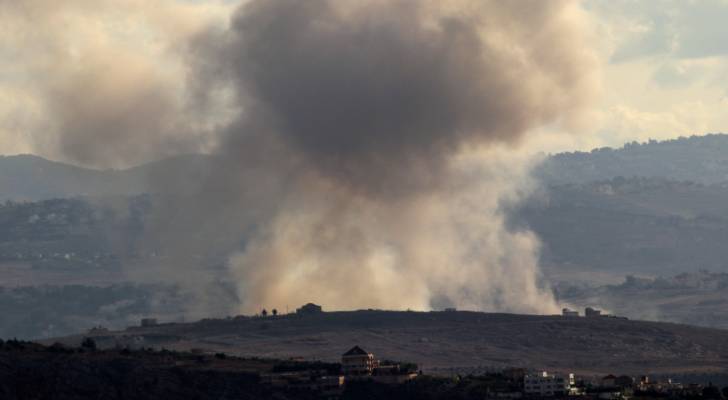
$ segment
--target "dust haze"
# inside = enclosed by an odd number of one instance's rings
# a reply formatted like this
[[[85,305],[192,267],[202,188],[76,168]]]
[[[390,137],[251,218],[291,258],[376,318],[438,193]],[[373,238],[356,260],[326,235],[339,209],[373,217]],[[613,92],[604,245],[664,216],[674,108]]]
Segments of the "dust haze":
[[[546,313],[558,310],[558,304],[541,280],[538,265],[539,241],[531,232],[506,229],[501,206],[518,201],[530,191],[529,162],[516,153],[531,131],[546,125],[570,126],[589,107],[599,85],[593,80],[596,59],[587,45],[579,5],[572,1],[450,1],[369,1],[365,2],[254,0],[239,6],[228,25],[194,31],[178,49],[185,66],[185,93],[189,100],[182,103],[140,66],[128,81],[97,82],[94,75],[60,79],[61,85],[50,85],[49,106],[61,125],[50,145],[59,153],[83,163],[165,156],[188,151],[210,151],[216,155],[214,164],[195,181],[157,182],[165,201],[156,208],[166,216],[150,223],[146,234],[173,256],[155,272],[205,292],[206,284],[219,278],[232,281],[241,303],[229,306],[245,313],[315,301],[330,309],[376,308],[427,309],[451,306],[467,309]],[[194,262],[194,255],[208,251],[225,253],[229,276],[207,277]],[[214,125],[197,121],[208,117],[220,98],[226,112]],[[78,101],[63,102],[70,94],[79,95]]]

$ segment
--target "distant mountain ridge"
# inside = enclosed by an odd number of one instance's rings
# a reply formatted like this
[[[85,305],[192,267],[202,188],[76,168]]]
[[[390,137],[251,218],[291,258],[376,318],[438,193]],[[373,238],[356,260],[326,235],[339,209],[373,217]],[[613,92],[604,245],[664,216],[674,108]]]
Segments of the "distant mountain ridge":
[[[78,167],[67,164],[47,160],[41,157],[30,155],[0,156],[0,200],[41,200],[56,197],[72,197],[82,195],[88,195],[109,194],[120,188],[128,188],[131,182],[125,182],[121,185],[116,183],[123,179],[118,171],[102,171]]]
[[[720,133],[701,136],[682,137],[677,139],[662,141],[651,140],[646,143],[631,142],[618,149],[605,147],[586,152],[567,152],[549,156],[535,172],[537,177],[549,184],[584,183],[611,179],[619,176],[627,178],[636,176],[691,181],[707,184],[719,183],[728,181],[728,135]]]
[[[709,184],[728,182],[728,134],[709,134],[664,141],[650,141],[646,143],[629,143],[618,149],[606,148],[595,149],[590,152],[567,152],[549,156],[535,170],[535,176],[548,185],[555,185],[609,180],[618,177],[639,177],[660,178]],[[82,196],[95,197],[102,196],[133,195],[154,192],[160,184],[177,183],[176,187],[183,188],[185,182],[204,178],[214,158],[207,155],[193,154],[171,157],[123,170],[96,170],[48,160],[35,155],[0,156],[0,201],[11,200],[24,200],[31,201]]]
[[[136,195],[144,193],[155,192],[154,185],[164,181],[187,179],[193,179],[206,169],[212,157],[201,155],[181,155],[149,163],[123,170],[99,170],[75,166],[50,160],[34,155],[15,155],[13,156],[0,156],[0,201],[12,200],[17,201],[34,201],[82,196],[91,197]]]

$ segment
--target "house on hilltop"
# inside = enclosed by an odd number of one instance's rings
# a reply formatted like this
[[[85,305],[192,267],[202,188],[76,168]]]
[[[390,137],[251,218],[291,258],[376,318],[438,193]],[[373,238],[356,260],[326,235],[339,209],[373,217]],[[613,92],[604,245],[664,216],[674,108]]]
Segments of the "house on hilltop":
[[[591,318],[596,317],[602,317],[601,310],[595,309],[591,307],[587,307],[585,310],[585,317]]]
[[[313,303],[308,303],[301,307],[296,310],[296,314],[303,315],[309,315],[322,313],[322,307]]]
[[[376,359],[372,353],[369,353],[358,346],[355,346],[342,355],[342,371],[345,376],[347,381],[371,381],[383,384],[401,384],[416,378],[418,376],[416,364],[410,364],[404,368],[400,363],[386,362],[381,363]]]
[[[569,317],[577,317],[579,316],[579,312],[568,308],[563,308],[562,311],[562,316]]]
[[[140,326],[143,327],[150,327],[158,325],[158,322],[156,318],[142,318],[141,321]]]
[[[374,370],[378,365],[378,360],[375,359],[373,354],[367,352],[358,346],[355,346],[342,355],[342,360],[341,362],[344,375],[348,376],[367,375],[371,375]]]

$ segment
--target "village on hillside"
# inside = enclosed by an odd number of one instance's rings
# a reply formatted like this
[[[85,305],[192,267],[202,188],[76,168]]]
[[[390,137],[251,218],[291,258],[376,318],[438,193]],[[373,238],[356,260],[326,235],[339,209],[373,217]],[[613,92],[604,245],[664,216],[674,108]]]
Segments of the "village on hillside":
[[[725,394],[728,398],[728,387],[721,389],[713,384],[682,382],[660,376],[613,374],[602,376],[583,376],[567,371],[547,371],[521,366],[490,370],[484,373],[472,374],[453,373],[449,374],[425,373],[414,363],[381,359],[362,347],[353,343],[351,348],[341,354],[339,363],[331,363],[294,357],[259,375],[260,383],[274,390],[289,392],[305,392],[326,399],[350,398],[351,393],[369,393],[372,389],[378,393],[397,393],[421,390],[421,384],[434,385],[439,389],[466,393],[475,392],[480,394],[474,398],[503,399],[570,398],[584,399],[677,398],[720,398]],[[88,331],[87,340],[106,348],[144,350],[147,344],[142,336],[112,336],[104,327],[96,327]],[[305,318],[323,314],[322,307],[311,302],[295,310],[294,316]],[[624,318],[603,313],[597,309],[586,307],[583,318]],[[156,327],[159,323],[156,318],[142,318],[140,328]],[[252,318],[273,318],[280,317],[275,309],[270,312],[263,310]],[[561,318],[581,317],[579,312],[564,307]],[[202,349],[190,349],[192,354],[203,355],[210,353]],[[441,312],[454,313],[457,309],[449,308]],[[219,353],[207,355],[222,357]]]
[[[471,385],[484,382],[485,392],[483,398],[510,399],[560,398],[591,399],[670,398],[721,398],[728,393],[728,387],[721,390],[711,384],[707,386],[695,383],[682,383],[670,379],[658,380],[644,374],[636,378],[628,375],[578,376],[573,373],[552,372],[517,368],[509,368],[476,376],[465,376],[457,375],[450,377],[456,385],[460,383]],[[389,385],[406,385],[417,379],[428,379],[421,371],[417,371],[417,365],[379,361],[374,355],[358,346],[354,346],[341,355],[341,368],[333,376],[330,371],[305,369],[301,370],[276,372],[262,375],[262,382],[275,387],[306,389],[320,393],[323,398],[339,398],[344,392],[346,385],[366,383]]]
[[[612,374],[600,377],[581,377],[571,373],[565,373],[530,370],[523,368],[510,368],[477,376],[463,376],[457,375],[450,377],[453,385],[473,388],[478,387],[485,392],[481,398],[490,399],[517,399],[564,398],[583,399],[679,398],[721,398],[728,393],[728,387],[721,389],[717,386],[676,382],[671,379],[655,380],[646,375],[637,378],[627,375],[616,376]],[[261,381],[265,384],[274,387],[297,390],[307,390],[319,393],[322,398],[331,399],[339,399],[345,392],[347,385],[353,385],[356,390],[365,390],[367,384],[407,387],[415,380],[431,378],[416,370],[416,365],[387,362],[382,363],[372,354],[357,345],[341,355],[341,368],[337,371],[321,369],[306,369],[275,372],[261,375]]]

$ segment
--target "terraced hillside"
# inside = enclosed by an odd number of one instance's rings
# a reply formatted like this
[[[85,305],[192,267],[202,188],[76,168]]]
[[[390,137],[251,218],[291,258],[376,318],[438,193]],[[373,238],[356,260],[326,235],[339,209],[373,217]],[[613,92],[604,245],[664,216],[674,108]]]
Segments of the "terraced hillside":
[[[145,328],[136,328],[96,335],[96,342],[102,346],[134,345],[183,350],[196,348],[239,355],[281,358],[296,357],[334,361],[352,345],[357,344],[383,358],[413,361],[426,370],[457,368],[468,369],[522,366],[600,374],[608,372],[690,374],[704,373],[719,374],[728,372],[728,331],[675,324],[638,321],[614,318],[579,318],[470,312],[403,312],[371,311],[334,312],[308,316],[292,315],[273,317],[240,317],[183,324],[166,324]],[[84,335],[63,338],[62,342],[72,345],[79,344]]]

